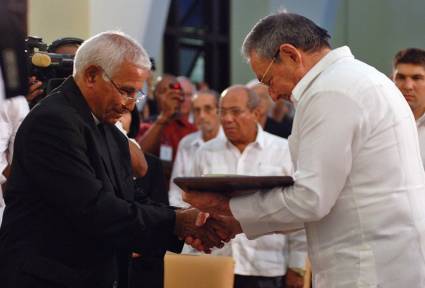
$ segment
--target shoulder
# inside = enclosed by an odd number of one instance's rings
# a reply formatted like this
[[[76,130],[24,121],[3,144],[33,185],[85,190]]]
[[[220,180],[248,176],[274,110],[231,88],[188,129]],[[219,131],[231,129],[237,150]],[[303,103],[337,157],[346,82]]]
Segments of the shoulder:
[[[284,138],[277,136],[265,131],[263,131],[266,144],[273,145],[278,145],[282,147],[287,147],[288,145],[288,140]]]
[[[191,133],[187,135],[182,138],[179,144],[179,149],[182,149],[190,147],[191,144],[192,146],[193,141],[194,141],[201,138],[201,133],[200,131],[196,131],[196,132]]]
[[[49,129],[50,133],[64,134],[76,129],[79,130],[84,126],[84,122],[77,109],[68,103],[61,93],[56,93],[49,96],[43,100],[32,109],[22,123],[23,128],[33,132]]]
[[[218,150],[222,150],[225,148],[226,144],[226,139],[224,138],[217,137],[204,143],[199,149],[199,151],[206,152],[213,152]]]

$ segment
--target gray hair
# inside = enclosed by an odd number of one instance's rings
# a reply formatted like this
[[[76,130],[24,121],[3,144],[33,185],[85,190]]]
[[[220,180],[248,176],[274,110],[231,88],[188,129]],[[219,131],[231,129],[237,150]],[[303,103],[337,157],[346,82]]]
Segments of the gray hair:
[[[233,85],[226,89],[221,93],[221,98],[225,95],[231,90],[244,90],[248,98],[247,101],[247,108],[252,111],[253,110],[257,108],[260,104],[261,99],[260,98],[256,92],[251,89],[243,85]]]
[[[283,12],[267,16],[258,21],[252,29],[247,35],[242,45],[242,53],[245,58],[249,59],[250,54],[254,51],[261,57],[270,59],[274,57],[280,45],[287,43],[307,52],[314,52],[325,47],[330,48],[329,40],[330,36],[326,30],[320,27],[307,18],[300,15]]]
[[[97,65],[103,68],[106,74],[112,77],[116,71],[125,61],[127,61],[143,69],[150,70],[151,66],[151,62],[147,53],[144,48],[140,45],[131,37],[119,31],[106,31],[98,34],[83,42],[77,51],[74,61],[73,77],[83,72],[83,71],[88,65]]]
[[[220,95],[214,90],[210,89],[206,89],[204,90],[203,90],[195,92],[194,96],[193,96],[192,100],[196,99],[199,95],[206,95],[204,94],[210,95],[214,98],[216,105],[218,108],[218,104],[220,97]]]

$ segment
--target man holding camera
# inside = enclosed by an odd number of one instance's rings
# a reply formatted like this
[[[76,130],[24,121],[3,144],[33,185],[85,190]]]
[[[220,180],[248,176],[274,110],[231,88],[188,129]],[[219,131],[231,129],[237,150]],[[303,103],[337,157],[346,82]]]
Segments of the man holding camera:
[[[154,91],[155,98],[158,104],[159,114],[151,125],[143,126],[140,132],[141,136],[137,138],[143,150],[143,151],[152,153],[158,155],[162,160],[170,162],[174,160],[177,150],[178,144],[183,137],[197,130],[195,125],[189,122],[187,115],[181,113],[181,106],[184,100],[184,93],[181,85],[175,76],[168,74],[164,74],[158,81]]]
[[[134,188],[127,140],[114,125],[123,114],[132,109],[141,95],[141,90],[150,68],[150,61],[144,49],[128,36],[117,32],[106,32],[94,36],[80,47],[75,58],[73,77],[69,77],[55,92],[34,107],[23,122],[17,134],[12,169],[5,196],[7,206],[0,232],[0,274],[2,288],[39,287],[125,287],[128,261],[132,251],[145,256],[153,250],[160,248],[178,251],[183,244],[177,239],[192,236],[201,240],[206,250],[214,246],[221,246],[222,238],[228,240],[225,231],[214,222],[203,228],[195,227],[195,220],[199,212],[195,209],[177,210],[146,201],[136,202],[138,195]],[[218,229],[223,232],[220,237],[214,232]]]
[[[50,44],[47,50],[48,53],[53,53],[63,55],[69,55],[74,56],[79,46],[82,44],[83,40],[79,38],[71,37],[61,38],[57,39]],[[42,97],[46,95],[50,91],[44,91],[43,86],[43,82],[34,75],[31,75],[29,81],[29,86],[28,93],[26,97],[31,106],[34,106]],[[54,75],[55,77],[64,76],[69,76],[73,70],[69,69],[69,75]],[[38,38],[40,41],[42,39]]]

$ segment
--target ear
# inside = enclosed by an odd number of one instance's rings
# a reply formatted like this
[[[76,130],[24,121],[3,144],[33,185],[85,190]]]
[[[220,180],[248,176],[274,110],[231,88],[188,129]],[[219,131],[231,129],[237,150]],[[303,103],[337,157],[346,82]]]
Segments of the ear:
[[[84,72],[84,80],[88,86],[92,86],[96,83],[97,79],[96,75],[97,76],[100,75],[101,71],[100,71],[99,67],[98,67],[94,65],[91,65],[87,67]]]
[[[252,112],[255,117],[258,123],[260,120],[260,115],[261,117],[260,112],[260,111],[258,107],[256,108],[252,111]]]
[[[295,62],[293,63],[298,64],[302,63],[302,56],[300,50],[298,49],[294,46],[290,44],[285,43],[280,46],[280,50],[279,54],[282,60],[283,60],[286,58],[290,61]]]

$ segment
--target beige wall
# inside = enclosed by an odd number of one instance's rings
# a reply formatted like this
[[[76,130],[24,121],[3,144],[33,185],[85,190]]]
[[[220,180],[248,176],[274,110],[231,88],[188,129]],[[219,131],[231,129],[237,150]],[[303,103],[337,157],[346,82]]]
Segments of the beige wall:
[[[29,35],[42,37],[45,42],[50,43],[56,39],[62,37],[77,37],[85,39],[89,37],[89,0],[29,0],[28,26],[28,31]]]
[[[254,24],[261,18],[269,14],[269,10],[268,1],[248,0],[234,0],[231,2],[230,31],[230,84],[245,84],[252,79],[256,77],[245,60],[241,54],[241,45],[246,35]]]

